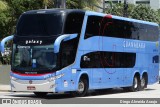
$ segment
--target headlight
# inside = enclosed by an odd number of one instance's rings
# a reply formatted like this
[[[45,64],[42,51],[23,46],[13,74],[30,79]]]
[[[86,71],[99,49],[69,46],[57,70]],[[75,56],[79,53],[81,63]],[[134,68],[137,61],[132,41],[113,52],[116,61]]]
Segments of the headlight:
[[[59,75],[47,78],[46,80],[48,80],[50,82],[60,78],[65,75],[63,74],[61,74]]]
[[[48,78],[46,79],[50,82],[55,80],[55,76],[53,77]]]
[[[11,76],[10,75],[10,79],[14,81],[18,80],[19,79]]]

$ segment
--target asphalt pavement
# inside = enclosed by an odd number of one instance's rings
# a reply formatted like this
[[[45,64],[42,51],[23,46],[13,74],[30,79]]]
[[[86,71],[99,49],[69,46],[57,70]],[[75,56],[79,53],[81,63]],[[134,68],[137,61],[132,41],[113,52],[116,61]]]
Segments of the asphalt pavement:
[[[157,83],[153,85],[149,85],[145,90],[136,92],[127,92],[122,89],[123,88],[118,88],[102,90],[94,91],[90,91],[88,95],[82,98],[160,98],[160,84],[158,83]],[[29,92],[16,92],[4,91],[0,91],[0,98],[36,98],[36,97],[33,93]],[[63,99],[70,98],[72,97],[68,94],[55,94],[51,93],[46,97],[44,98],[47,99]]]

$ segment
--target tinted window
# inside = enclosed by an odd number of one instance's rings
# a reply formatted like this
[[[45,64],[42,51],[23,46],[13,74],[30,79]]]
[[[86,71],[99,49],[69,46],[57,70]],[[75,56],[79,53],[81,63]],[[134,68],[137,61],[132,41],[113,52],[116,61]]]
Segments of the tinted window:
[[[63,41],[61,44],[59,55],[60,63],[60,68],[63,68],[73,63],[74,63],[76,55],[78,43],[78,39],[76,38],[74,39],[66,41]]]
[[[136,55],[135,53],[131,53],[115,52],[107,52],[97,51],[99,52],[94,52],[88,53],[82,56],[81,59],[81,65],[80,63],[81,68],[133,68],[135,65]]]
[[[66,19],[64,31],[65,34],[69,34],[78,33],[78,36],[75,38],[67,41],[63,41],[61,44],[60,52],[59,56],[61,68],[63,68],[73,63],[74,63],[76,55],[78,45],[79,41],[80,34],[81,30],[84,17],[84,13],[71,13],[69,14],[68,14]]]
[[[134,22],[125,21],[123,20],[113,19],[105,17],[93,16],[89,16],[88,18],[86,30],[85,37],[85,39],[90,38],[90,37],[99,35],[100,36],[114,37],[121,38],[133,39],[149,41],[158,41],[158,39],[159,31],[157,26],[148,25],[146,24],[142,24]]]
[[[79,33],[81,32],[82,25],[84,17],[84,13],[71,13],[67,15],[66,21],[65,25],[64,34],[68,34]]]
[[[159,56],[157,55],[153,57],[152,62],[153,63],[159,63]]]
[[[61,14],[25,14],[23,15],[22,15],[18,23],[17,28],[17,35],[22,36],[34,36],[32,35],[37,36],[51,36],[59,34],[61,34],[62,30],[62,18]]]
[[[102,19],[102,17],[93,16],[89,16],[91,17],[88,17],[87,25],[85,35],[85,39],[89,38],[90,37],[100,35],[100,26]]]

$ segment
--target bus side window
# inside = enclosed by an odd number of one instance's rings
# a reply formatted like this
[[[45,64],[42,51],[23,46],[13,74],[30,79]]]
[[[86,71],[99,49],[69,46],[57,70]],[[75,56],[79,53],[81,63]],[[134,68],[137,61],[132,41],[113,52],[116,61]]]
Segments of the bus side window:
[[[71,13],[67,15],[67,18],[65,24],[64,34],[71,34],[76,33],[80,34],[81,30],[84,17],[84,14],[80,13]]]
[[[89,16],[88,19],[86,29],[85,35],[84,39],[85,39],[89,38],[93,36],[97,36],[100,35],[100,30],[99,32],[100,28],[100,24],[103,17],[95,16]]]
[[[80,67],[83,68],[101,68],[102,67],[101,64],[100,60],[100,56],[99,52],[90,52],[92,53],[88,53],[82,56],[81,58]]]
[[[136,54],[134,53],[118,52],[101,52],[97,51],[99,52],[94,52],[88,53],[82,56],[81,58],[80,67],[83,68],[131,68],[135,66],[136,56]],[[89,58],[89,59],[87,62],[86,60]]]
[[[84,14],[82,13],[78,13],[74,12],[76,13],[71,13],[66,16],[67,17],[65,23],[64,32],[62,33],[66,34],[70,34],[77,33],[78,35],[77,37],[71,40],[65,41],[64,40],[61,44],[60,51],[59,59],[61,60],[60,63],[61,63],[60,66],[61,64],[60,68],[66,67],[67,66],[73,63],[74,63],[76,56],[77,49],[79,41],[79,39],[81,31],[83,21],[84,17]]]

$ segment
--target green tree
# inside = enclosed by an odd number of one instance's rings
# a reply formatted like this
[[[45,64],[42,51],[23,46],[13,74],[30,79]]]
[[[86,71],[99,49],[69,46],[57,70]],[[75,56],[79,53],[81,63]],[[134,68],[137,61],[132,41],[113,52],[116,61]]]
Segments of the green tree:
[[[0,30],[0,34],[1,33],[6,36],[10,34],[14,34],[15,30],[15,25],[16,27],[17,20],[23,12],[30,10],[38,9],[42,9],[43,7],[43,1],[41,0],[5,0],[8,4],[9,7],[8,10],[0,14],[0,16],[2,20],[1,19],[2,23],[1,21],[0,26],[4,26],[5,28],[5,30]]]
[[[7,3],[4,1],[0,0],[0,11],[6,10],[8,7]]]
[[[82,4],[81,4],[83,7],[83,9],[88,10],[97,11],[97,7],[96,9],[95,5],[99,6],[101,2],[101,0],[81,0]]]
[[[11,18],[9,12],[6,10],[2,10],[4,11],[0,11],[0,40],[6,36],[9,35],[9,29],[13,26],[10,26],[10,22]]]
[[[143,5],[140,5],[142,4],[136,6],[131,4],[128,5],[128,9],[127,13],[129,18],[132,18],[142,20],[153,22],[160,23],[160,10],[156,11],[147,6]],[[123,10],[124,4],[120,3],[113,5],[111,1],[109,5],[110,6],[106,9],[106,13],[109,14],[120,16],[123,16],[123,12],[125,12]]]
[[[80,0],[66,0],[66,7],[71,9],[75,9],[82,8],[78,6],[80,6],[78,1]]]
[[[20,15],[24,12],[30,10],[38,9],[42,9],[43,7],[43,1],[41,0],[5,0],[8,1],[9,7],[10,5],[10,10],[12,14],[15,18],[19,18]]]
[[[53,9],[54,0],[43,0],[43,4],[45,9],[50,8],[52,7]]]
[[[67,8],[74,9],[81,9],[88,10],[92,10],[96,11],[98,9],[93,5],[99,5],[100,0],[66,0],[66,2]]]
[[[10,19],[8,11],[9,10],[9,6],[8,6],[7,2],[0,0],[0,41],[1,39],[2,38],[6,35],[4,34],[8,34],[7,31],[9,29],[7,29],[9,25],[9,19]]]
[[[108,5],[109,5],[108,8],[106,8],[105,12],[109,14],[120,16],[123,16],[124,12],[124,5],[125,4],[121,3],[114,4],[110,1]],[[128,4],[127,15],[129,18],[130,16],[130,15],[133,11],[135,7],[136,6],[132,4]]]
[[[160,23],[160,20],[158,16],[158,12],[157,12],[149,7],[142,5],[138,5],[131,14],[130,16],[133,18],[141,20],[143,20],[147,21]]]

